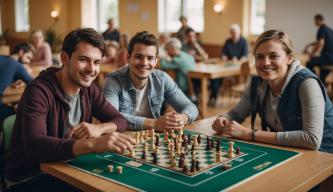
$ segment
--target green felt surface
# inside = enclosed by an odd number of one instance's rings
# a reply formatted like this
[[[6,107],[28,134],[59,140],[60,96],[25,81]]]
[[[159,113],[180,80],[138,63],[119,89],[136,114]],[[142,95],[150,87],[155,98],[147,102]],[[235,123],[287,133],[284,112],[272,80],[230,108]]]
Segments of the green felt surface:
[[[223,160],[220,164],[215,162],[214,158],[207,161],[209,165],[211,161],[212,166],[209,166],[191,175],[185,174],[181,171],[177,171],[176,169],[166,168],[164,164],[162,166],[147,162],[141,160],[139,154],[136,160],[129,157],[113,153],[93,154],[83,155],[73,160],[67,162],[69,165],[100,177],[117,182],[137,190],[146,191],[180,191],[184,192],[191,191],[219,191],[224,190],[255,175],[281,163],[297,155],[299,153],[290,151],[267,147],[235,141],[234,148],[240,147],[241,151],[241,155],[236,155],[235,158],[227,158],[228,140],[224,138],[222,140],[222,151],[226,149]],[[229,170],[223,170],[220,166],[225,163],[233,165]],[[116,166],[123,166],[123,174],[116,173]],[[109,165],[114,165],[114,172],[110,173],[107,167]],[[134,162],[138,162],[143,165],[137,167],[130,165]],[[185,130],[185,134],[195,135],[196,133],[191,131]],[[196,158],[211,158],[205,156],[207,152],[204,153],[203,157]],[[203,145],[205,145],[205,139],[202,139]],[[167,153],[162,149],[161,153]],[[163,138],[163,134],[159,137]],[[164,159],[159,160],[164,162]]]

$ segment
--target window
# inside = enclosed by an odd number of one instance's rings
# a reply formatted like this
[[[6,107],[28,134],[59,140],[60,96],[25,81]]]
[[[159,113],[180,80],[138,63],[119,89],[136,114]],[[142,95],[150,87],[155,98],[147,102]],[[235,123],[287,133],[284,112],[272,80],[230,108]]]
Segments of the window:
[[[100,32],[101,32],[107,29],[108,25],[107,26],[107,21],[110,17],[114,19],[115,26],[118,26],[119,24],[118,4],[118,0],[82,0],[82,26],[89,27],[91,27],[95,29]]]
[[[258,35],[265,31],[264,30],[265,22],[266,0],[252,0],[251,9],[251,34],[256,35]]]
[[[158,32],[177,32],[181,25],[178,18],[182,15],[186,16],[188,19],[188,24],[197,32],[203,32],[204,28],[204,0],[177,0],[179,1],[171,0],[158,0]]]
[[[26,32],[30,30],[29,17],[29,0],[15,0],[15,26],[16,32]]]

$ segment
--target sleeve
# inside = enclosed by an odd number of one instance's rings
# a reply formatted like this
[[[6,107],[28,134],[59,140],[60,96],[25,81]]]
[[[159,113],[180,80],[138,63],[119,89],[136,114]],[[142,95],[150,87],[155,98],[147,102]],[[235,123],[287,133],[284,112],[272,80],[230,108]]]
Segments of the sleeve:
[[[243,45],[242,46],[241,57],[246,57],[244,58],[248,57],[248,45],[246,39],[242,38],[242,43]]]
[[[92,103],[93,110],[93,116],[94,116],[103,122],[113,122],[117,127],[117,131],[121,132],[127,129],[127,122],[126,120],[120,112],[109,102],[105,98],[97,87],[97,86],[93,84],[91,88],[93,92],[93,97],[94,99]]]
[[[178,87],[176,83],[166,74],[164,75],[165,81],[164,83],[165,89],[164,97],[166,98],[166,102],[170,104],[178,113],[183,113],[188,115],[189,119],[189,124],[197,118],[199,113],[197,108],[185,95]]]
[[[324,119],[325,113],[325,101],[320,87],[316,79],[311,78],[304,81],[300,86],[299,90],[300,100],[302,111],[303,130],[292,131],[284,132],[278,132],[277,135],[278,142],[280,145],[301,147],[308,148],[313,150],[317,150],[320,148],[321,142],[323,135]]]
[[[318,30],[317,35],[317,40],[325,38],[325,29],[322,27],[321,26]]]
[[[27,87],[21,100],[19,106],[18,117],[17,121],[22,125],[24,125],[21,130],[22,132],[23,147],[29,159],[34,162],[41,162],[60,161],[67,160],[74,157],[72,150],[75,140],[69,139],[64,139],[52,136],[48,136],[49,132],[53,132],[48,124],[52,121],[49,117],[50,102],[50,98],[53,96],[46,93],[48,92],[36,86]]]
[[[221,57],[226,56],[229,58],[228,53],[227,47],[228,43],[228,40],[226,40],[221,50]]]
[[[19,79],[23,80],[26,84],[32,83],[31,82],[33,79],[30,74],[29,74],[23,66],[23,65],[18,63],[17,66],[17,68],[15,76],[16,76],[15,79]]]
[[[251,83],[249,83],[246,87],[245,93],[244,94],[240,100],[230,111],[223,115],[224,116],[239,123],[240,123],[244,122],[245,118],[251,115],[252,111],[251,98]]]
[[[104,95],[107,101],[111,103],[117,110],[121,110],[119,108],[119,99],[121,96],[121,87],[120,83],[118,83],[116,79],[111,77],[107,77],[107,78],[104,85],[103,92]],[[122,115],[126,118],[129,124],[129,128],[133,130],[142,130],[145,118],[143,117],[133,115],[124,113],[125,112],[120,111]]]
[[[173,58],[170,62],[165,59],[161,59],[160,64],[162,69],[176,69],[180,67],[178,66],[172,62],[175,60]]]

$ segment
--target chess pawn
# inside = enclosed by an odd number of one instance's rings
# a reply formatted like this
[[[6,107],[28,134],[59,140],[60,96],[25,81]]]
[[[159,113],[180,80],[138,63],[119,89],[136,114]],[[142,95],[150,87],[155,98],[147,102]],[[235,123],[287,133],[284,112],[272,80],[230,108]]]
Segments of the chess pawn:
[[[176,161],[174,157],[171,157],[170,160],[171,167],[176,167]]]
[[[229,141],[229,148],[228,152],[229,158],[233,158],[234,156],[234,149],[233,145],[234,147],[234,142],[233,141]]]
[[[194,136],[193,141],[193,145],[194,147],[198,147],[198,145],[197,136]]]
[[[181,144],[179,143],[177,143],[176,150],[176,152],[178,155],[181,154]]]
[[[139,144],[140,142],[139,134],[140,133],[136,132],[135,137],[136,143]]]
[[[135,158],[135,152],[134,147],[130,152],[130,157]]]
[[[155,133],[154,129],[150,129],[150,136],[153,137],[154,137]]]
[[[123,172],[123,167],[121,166],[117,166],[117,172],[120,174],[124,173]]]
[[[164,130],[164,140],[167,141],[168,141],[168,134],[167,130]]]
[[[148,145],[145,141],[144,146],[144,151],[147,152],[148,152]]]
[[[107,167],[109,172],[112,173],[114,168],[114,166],[112,165],[108,165]]]
[[[216,162],[221,162],[222,160],[222,153],[223,152],[219,151],[217,152],[216,153]]]
[[[145,130],[144,139],[147,140],[148,139],[149,131],[150,130]]]
[[[181,129],[180,128],[179,133],[180,136],[183,135],[183,129]]]
[[[144,143],[145,141],[144,136],[144,132],[140,132],[140,139],[141,143]]]
[[[158,154],[159,152],[159,146],[157,146],[159,145],[155,146],[155,153]]]
[[[171,129],[171,137],[174,138],[175,138],[175,134],[173,129]]]

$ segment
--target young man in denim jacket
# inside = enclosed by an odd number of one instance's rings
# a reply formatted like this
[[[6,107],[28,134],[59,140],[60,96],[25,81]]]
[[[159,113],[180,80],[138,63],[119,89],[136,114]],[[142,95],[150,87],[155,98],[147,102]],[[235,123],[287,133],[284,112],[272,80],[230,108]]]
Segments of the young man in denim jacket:
[[[192,122],[198,115],[198,111],[196,107],[184,94],[175,83],[165,72],[155,69],[158,59],[158,43],[155,36],[145,31],[136,34],[131,40],[129,45],[128,54],[129,65],[108,75],[104,86],[103,93],[107,100],[123,114],[127,119],[132,130],[140,130],[154,128],[158,131],[162,131],[166,129],[182,129],[184,125]],[[170,105],[176,110],[163,115],[163,107],[165,103]]]

